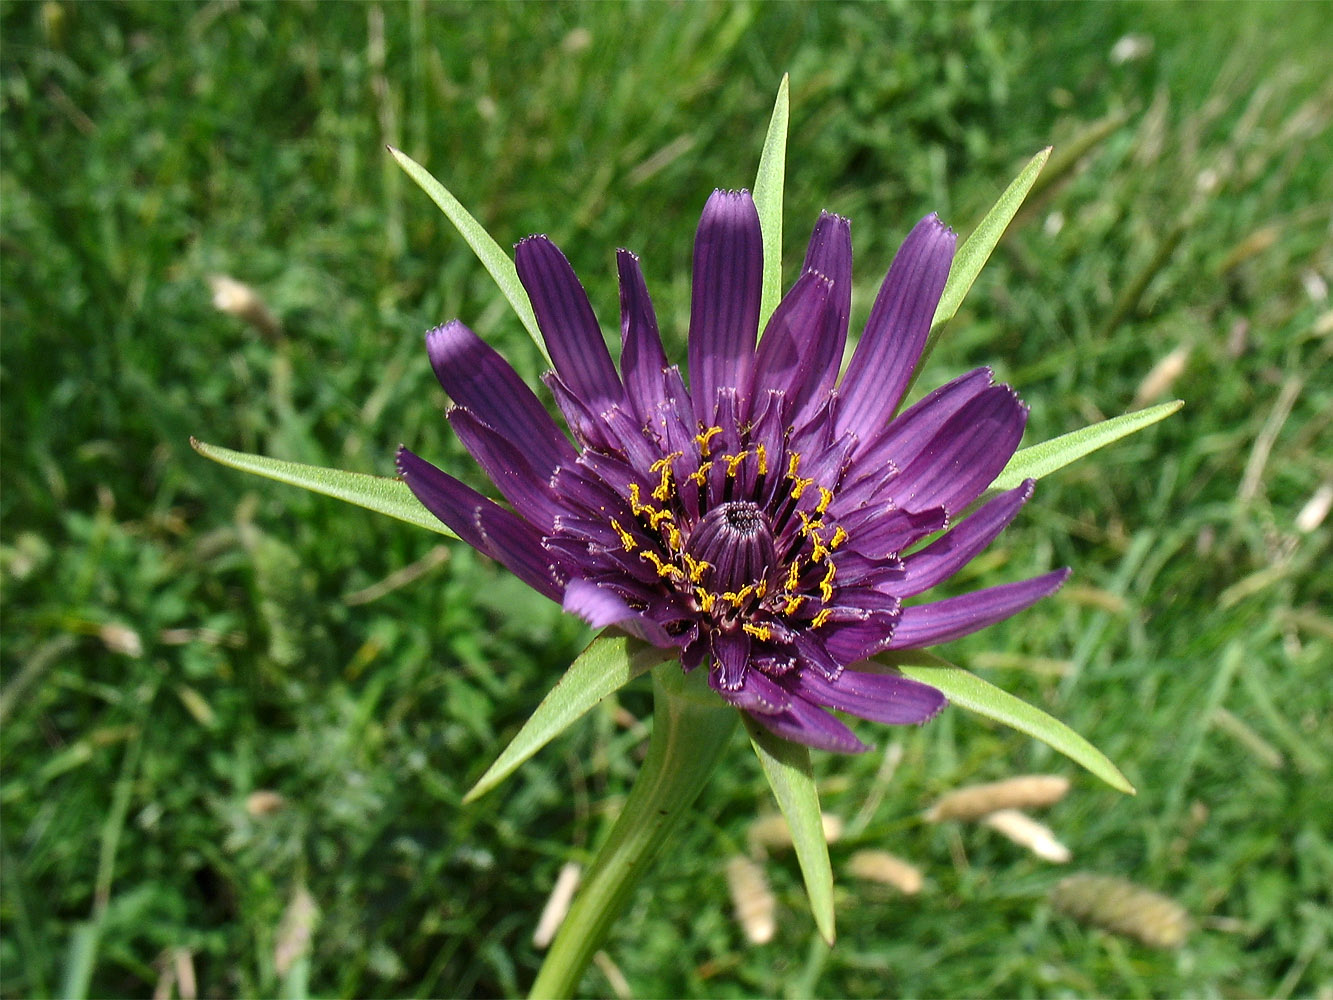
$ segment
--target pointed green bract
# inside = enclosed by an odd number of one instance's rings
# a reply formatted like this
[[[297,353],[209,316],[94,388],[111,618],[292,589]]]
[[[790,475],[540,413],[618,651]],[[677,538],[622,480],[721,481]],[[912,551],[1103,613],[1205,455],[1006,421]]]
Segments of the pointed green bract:
[[[464,802],[471,802],[493,788],[605,697],[668,658],[667,652],[625,635],[606,634],[595,639],[573,663],[542,701],[507,747],[464,797]]]
[[[783,74],[759,163],[753,195],[761,226],[763,257],[763,272],[759,327],[761,331],[781,299],[782,218],[785,170],[785,158],[789,119],[789,77]]]
[[[427,195],[436,203],[474,252],[511,305],[549,365],[551,361],[540,332],[530,300],[518,277],[513,260],[451,193],[423,167],[398,149],[389,146],[390,152],[402,168]]]
[[[817,788],[812,771],[809,751],[807,747],[777,737],[747,715],[742,716],[750,740],[779,806],[787,821],[817,927],[823,939],[832,945],[835,939],[835,919],[833,895],[833,881]]]
[[[202,455],[224,465],[341,500],[436,532],[451,538],[457,537],[419,502],[405,483],[396,479],[290,462],[259,455],[240,452],[206,443],[191,437],[190,442],[193,448]]]
[[[1135,789],[1110,760],[1085,739],[1060,721],[975,675],[924,650],[892,651],[875,658],[882,664],[891,666],[904,675],[939,689],[953,704],[1015,729],[1041,741],[1080,765],[1115,789],[1128,794],[1136,794]]]
[[[1027,478],[1039,479],[1093,452],[1157,422],[1178,411],[1185,404],[1180,399],[1106,420],[1017,451],[1012,457],[990,488],[990,493],[1011,489]]]
[[[1021,206],[1051,154],[1050,146],[1035,155],[1003,193],[978,225],[957,250],[943,291],[936,309],[927,341],[916,369],[918,374],[933,350],[943,326],[953,317],[1011,221]]]

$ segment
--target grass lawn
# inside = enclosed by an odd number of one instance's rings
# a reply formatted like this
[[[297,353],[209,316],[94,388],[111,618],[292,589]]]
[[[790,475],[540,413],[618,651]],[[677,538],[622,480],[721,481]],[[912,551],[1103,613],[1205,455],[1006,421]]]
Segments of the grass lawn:
[[[774,941],[751,946],[733,918],[723,871],[772,797],[741,739],[583,982],[587,995],[682,996],[1333,996],[1333,573],[1328,572],[1333,525],[1309,506],[1333,487],[1333,91],[1321,62],[1332,37],[1321,4],[1135,5],[73,3],[0,2],[0,420],[3,618],[0,699],[0,996],[489,996],[523,993],[541,960],[531,933],[561,866],[590,858],[630,785],[645,744],[648,687],[631,686],[548,747],[497,791],[464,808],[461,798],[588,639],[589,631],[458,542],[212,464],[191,452],[188,436],[287,459],[390,475],[398,442],[481,484],[445,421],[420,334],[459,316],[536,380],[540,355],[461,239],[383,150],[397,145],[441,178],[504,245],[541,231],[563,246],[612,333],[615,247],[640,253],[671,356],[684,358],[692,232],[710,190],[751,184],[777,81],[789,70],[793,97],[784,239],[789,280],[820,208],[851,217],[857,261],[853,331],[909,226],[932,209],[965,234],[1031,154],[1053,143],[1048,169],[919,379],[924,389],[985,363],[1032,404],[1028,444],[1155,401],[1185,399],[1180,415],[1043,481],[1019,521],[955,583],[962,590],[1072,565],[1071,585],[1027,613],[942,651],[1071,724],[1116,760],[1140,792],[1123,798],[1036,742],[953,709],[921,729],[857,728],[881,750],[855,759],[815,754],[822,799],[848,831],[833,847],[840,939],[831,950],[818,939],[790,853],[764,863],[779,907]],[[948,788],[1032,771],[1069,775],[1071,794],[1041,816],[1073,853],[1067,866],[1044,862],[981,825],[924,822],[922,810]],[[1190,936],[1174,951],[1079,923],[1051,907],[1050,890],[1072,871],[1122,876],[1175,899],[1192,915]],[[848,859],[860,848],[888,849],[921,868],[925,886],[913,897],[851,876]],[[255,288],[273,319],[257,326],[213,307],[210,279],[222,274]]]

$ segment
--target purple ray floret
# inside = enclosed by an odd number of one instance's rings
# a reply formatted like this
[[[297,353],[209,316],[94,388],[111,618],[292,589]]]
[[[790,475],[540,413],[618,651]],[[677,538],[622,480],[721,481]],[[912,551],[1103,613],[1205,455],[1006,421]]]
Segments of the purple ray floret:
[[[403,448],[399,472],[421,502],[464,540],[596,627],[615,626],[678,655],[686,672],[705,665],[710,686],[777,735],[828,751],[857,752],[867,748],[830,709],[889,724],[921,723],[941,711],[946,698],[929,686],[863,662],[881,652],[949,641],[1011,616],[1059,588],[1067,569],[932,602],[904,603],[948,579],[998,536],[1032,495],[1032,480],[994,497],[956,524],[1002,471],[1021,439],[1028,408],[985,368],[962,375],[895,417],[920,356],[952,262],[956,235],[931,214],[911,231],[888,271],[841,383],[837,376],[849,330],[852,253],[848,221],[825,212],[815,226],[801,275],[758,335],[763,255],[758,216],[749,192],[716,191],[707,202],[696,236],[688,353],[690,381],[669,364],[637,257],[619,250],[622,355],[618,372],[587,296],[565,257],[547,237],[531,236],[517,246],[516,265],[555,366],[545,379],[575,441],[571,444],[537,398],[500,356],[456,320],[426,335],[432,367],[454,402],[449,423],[509,506],[483,496]]]

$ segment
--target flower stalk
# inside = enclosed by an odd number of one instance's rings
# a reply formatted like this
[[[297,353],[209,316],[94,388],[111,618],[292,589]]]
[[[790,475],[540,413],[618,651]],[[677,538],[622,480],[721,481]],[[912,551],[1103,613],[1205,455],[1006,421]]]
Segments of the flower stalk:
[[[572,997],[588,964],[664,843],[679,827],[710,776],[738,721],[737,713],[708,688],[703,670],[683,676],[677,663],[668,662],[653,669],[654,721],[648,754],[615,825],[590,868],[582,886],[545,959],[529,995],[533,998]]]

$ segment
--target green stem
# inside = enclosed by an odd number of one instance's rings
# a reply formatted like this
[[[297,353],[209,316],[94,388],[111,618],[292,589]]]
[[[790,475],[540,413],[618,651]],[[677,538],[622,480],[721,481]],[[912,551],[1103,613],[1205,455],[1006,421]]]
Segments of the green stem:
[[[562,998],[572,996],[586,967],[663,844],[679,826],[703,788],[736,725],[738,714],[707,688],[703,669],[686,678],[674,660],[653,669],[654,723],[648,755],[616,823],[586,875],[582,887],[549,950],[530,993],[530,998]]]

